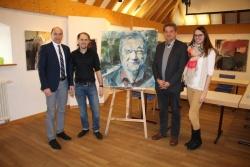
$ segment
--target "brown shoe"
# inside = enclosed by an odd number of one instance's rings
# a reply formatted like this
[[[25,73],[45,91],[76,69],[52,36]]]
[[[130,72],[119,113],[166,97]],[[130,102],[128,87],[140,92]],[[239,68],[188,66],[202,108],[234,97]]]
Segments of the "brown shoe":
[[[152,136],[152,140],[159,140],[166,137],[167,136],[162,136],[158,131],[158,133]]]
[[[173,137],[171,137],[169,143],[170,146],[174,146],[178,145],[178,139]]]

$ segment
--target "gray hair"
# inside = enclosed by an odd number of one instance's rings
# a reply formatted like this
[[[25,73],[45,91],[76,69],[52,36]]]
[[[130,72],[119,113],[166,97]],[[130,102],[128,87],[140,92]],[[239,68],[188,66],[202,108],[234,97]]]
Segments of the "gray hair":
[[[126,33],[122,34],[120,38],[119,49],[119,53],[123,52],[122,51],[122,48],[124,44],[125,41],[131,39],[142,39],[143,41],[143,50],[146,51],[147,47],[147,43],[144,37],[139,31],[137,31],[130,33]]]

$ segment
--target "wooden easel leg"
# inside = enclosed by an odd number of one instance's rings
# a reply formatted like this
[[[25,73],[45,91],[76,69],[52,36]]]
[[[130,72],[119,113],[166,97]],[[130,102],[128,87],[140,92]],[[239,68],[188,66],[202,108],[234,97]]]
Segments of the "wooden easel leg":
[[[111,102],[109,112],[108,118],[105,131],[105,135],[109,134],[108,133],[110,123],[112,115],[113,108],[114,104],[114,100],[115,100],[116,93],[115,89],[113,89],[113,93]]]
[[[142,110],[143,118],[144,130],[145,138],[147,139],[148,138],[147,131],[146,117],[145,108],[145,104],[144,93],[145,92],[141,91],[141,102]]]
[[[126,116],[125,117],[126,119],[129,118],[130,111],[131,105],[131,90],[127,90],[126,104]]]

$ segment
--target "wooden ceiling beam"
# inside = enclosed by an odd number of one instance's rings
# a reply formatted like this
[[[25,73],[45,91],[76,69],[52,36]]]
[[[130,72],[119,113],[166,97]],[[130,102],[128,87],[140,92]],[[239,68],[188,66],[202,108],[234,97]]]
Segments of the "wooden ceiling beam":
[[[182,4],[181,0],[176,0],[178,1],[174,1],[175,4],[171,6],[171,8],[167,11],[169,12],[165,14],[167,15],[165,15],[160,19],[157,21],[161,23],[172,22],[172,20],[175,10],[178,10],[178,6],[181,2]]]
[[[168,7],[166,8],[165,9],[163,13],[158,17],[153,20],[156,20],[161,21],[163,17],[165,17],[167,15],[175,8],[176,2],[175,0],[172,0]]]
[[[127,14],[132,15],[133,12],[138,8],[141,3],[143,3],[144,0],[136,0],[132,6],[130,8],[127,13]]]
[[[114,6],[117,2],[117,0],[111,0],[107,6],[106,9],[108,9],[112,10]]]
[[[94,4],[92,5],[99,7],[100,7],[104,0],[95,0]]]
[[[156,1],[158,2],[153,5],[155,6],[152,6],[149,10],[143,17],[144,19],[148,19],[148,20],[156,13],[157,13],[160,8],[164,3],[166,1],[163,0],[161,1]]]
[[[158,11],[159,12],[157,12],[149,19],[153,20],[157,20],[160,16],[164,15],[164,13],[165,13],[167,8],[171,8],[168,6],[172,5],[170,4],[173,3],[174,0],[165,0],[165,2],[164,3]]]
[[[135,16],[138,17],[142,18],[149,10],[157,1],[158,0],[147,0],[147,2],[143,5],[139,11]]]
[[[116,12],[118,12],[122,13],[122,10],[128,5],[131,0],[123,0],[123,1],[121,5]]]
[[[80,2],[86,4],[84,3],[88,0],[77,0]]]

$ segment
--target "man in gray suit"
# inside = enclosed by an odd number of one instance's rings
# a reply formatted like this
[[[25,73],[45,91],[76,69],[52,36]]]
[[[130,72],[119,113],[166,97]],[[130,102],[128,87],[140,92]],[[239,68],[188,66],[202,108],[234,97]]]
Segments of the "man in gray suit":
[[[159,118],[160,116],[160,130],[157,134],[152,137],[153,140],[158,140],[162,138],[167,136],[168,116],[168,105],[170,101],[172,111],[171,134],[169,145],[174,146],[178,144],[178,140],[180,128],[180,118],[179,103],[181,87],[182,87],[181,80],[183,71],[188,59],[187,48],[186,44],[176,39],[177,29],[176,25],[173,23],[168,24],[164,25],[163,31],[164,31],[165,42],[159,44],[156,49],[156,53],[153,65],[153,72],[156,83],[155,82],[155,87],[157,94],[160,111]]]

